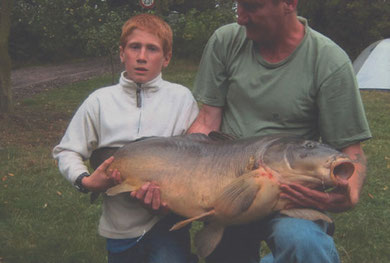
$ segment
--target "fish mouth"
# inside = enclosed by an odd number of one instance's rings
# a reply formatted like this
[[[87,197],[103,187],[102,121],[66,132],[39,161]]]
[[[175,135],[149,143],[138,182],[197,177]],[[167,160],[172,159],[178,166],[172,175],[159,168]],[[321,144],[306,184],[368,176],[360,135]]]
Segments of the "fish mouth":
[[[353,162],[348,158],[346,157],[341,157],[343,158],[339,158],[331,163],[330,172],[331,178],[336,185],[341,184],[339,183],[345,182],[351,177],[355,170],[355,166]]]

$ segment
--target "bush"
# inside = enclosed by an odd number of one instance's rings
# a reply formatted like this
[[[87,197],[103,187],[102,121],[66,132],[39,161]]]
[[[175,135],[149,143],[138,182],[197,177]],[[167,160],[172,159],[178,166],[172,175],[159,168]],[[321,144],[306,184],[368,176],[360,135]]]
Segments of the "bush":
[[[218,9],[211,9],[201,12],[194,9],[191,10],[185,14],[171,13],[166,19],[171,26],[174,34],[174,44],[173,51],[176,56],[184,58],[199,58],[202,54],[203,49],[209,38],[216,29],[221,26],[235,21],[235,15],[232,9],[216,8]]]

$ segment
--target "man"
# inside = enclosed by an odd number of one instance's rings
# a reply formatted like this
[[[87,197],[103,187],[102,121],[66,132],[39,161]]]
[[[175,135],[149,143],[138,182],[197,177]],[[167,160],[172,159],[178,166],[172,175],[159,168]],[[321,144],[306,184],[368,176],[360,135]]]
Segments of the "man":
[[[197,132],[207,133],[214,130],[218,130],[240,137],[278,133],[291,133],[310,139],[320,140],[348,154],[356,163],[355,171],[348,183],[329,193],[320,192],[297,185],[281,185],[282,192],[281,197],[291,200],[294,206],[309,207],[332,212],[346,211],[357,204],[365,177],[365,158],[360,142],[371,137],[352,67],[349,59],[345,52],[330,40],[309,27],[305,19],[297,17],[296,9],[298,0],[237,0],[238,24],[232,24],[221,27],[211,37],[204,51],[195,84],[195,96],[203,105],[197,118],[188,132],[192,133]],[[323,222],[312,222],[307,220],[284,217],[278,215],[248,226],[231,227],[224,235],[222,241],[215,251],[207,258],[207,262],[258,262],[259,258],[258,254],[260,239],[265,240],[272,251],[260,262],[339,262],[339,257],[333,240],[326,232],[329,226]]]

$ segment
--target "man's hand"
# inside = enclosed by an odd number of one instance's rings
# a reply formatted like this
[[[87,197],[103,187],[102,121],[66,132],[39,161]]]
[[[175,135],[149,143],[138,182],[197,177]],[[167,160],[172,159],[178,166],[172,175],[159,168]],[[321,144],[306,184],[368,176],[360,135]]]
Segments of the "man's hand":
[[[152,182],[147,182],[140,188],[136,191],[131,192],[130,195],[134,198],[138,199],[146,208],[150,209],[154,212],[165,214],[169,212],[169,209],[166,203],[163,203],[161,200],[160,188],[159,187],[156,183]]]
[[[296,184],[281,184],[279,188],[283,191],[280,196],[281,198],[290,200],[292,202],[285,208],[287,209],[301,207],[310,208],[314,208],[326,211],[335,212],[340,212],[345,211],[353,207],[353,206],[350,200],[349,188],[348,184],[343,185],[339,185],[338,188],[333,191],[329,192],[323,192],[315,190]]]
[[[343,149],[342,152],[348,155],[355,164],[355,171],[345,184],[338,185],[336,189],[330,192],[326,193],[310,189],[297,184],[281,184],[280,189],[282,190],[281,197],[282,198],[290,200],[292,202],[285,208],[306,207],[310,207],[332,212],[342,212],[350,209],[358,203],[363,184],[366,176],[366,159],[362,149],[360,143],[356,143]]]
[[[84,177],[82,181],[83,186],[89,190],[93,192],[103,192],[107,190],[109,188],[113,186],[122,182],[122,180],[119,171],[116,169],[112,171],[107,171],[107,170],[110,165],[114,160],[114,157],[111,157],[106,160],[88,177]]]

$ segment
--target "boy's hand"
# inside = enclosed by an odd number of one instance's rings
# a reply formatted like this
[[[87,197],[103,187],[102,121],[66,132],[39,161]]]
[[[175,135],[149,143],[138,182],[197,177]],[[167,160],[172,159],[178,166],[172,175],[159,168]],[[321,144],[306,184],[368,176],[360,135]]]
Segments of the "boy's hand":
[[[156,183],[152,182],[147,182],[136,191],[131,192],[130,194],[132,197],[137,199],[144,205],[149,209],[153,210],[152,211],[160,213],[165,214],[169,212],[169,209],[166,203],[161,202],[160,188]]]
[[[119,171],[116,169],[112,171],[107,171],[107,169],[112,162],[114,161],[114,157],[111,157],[106,160],[88,177],[84,177],[82,181],[83,186],[89,190],[89,191],[96,192],[103,192],[107,190],[109,188],[113,186],[122,182],[122,180]]]

